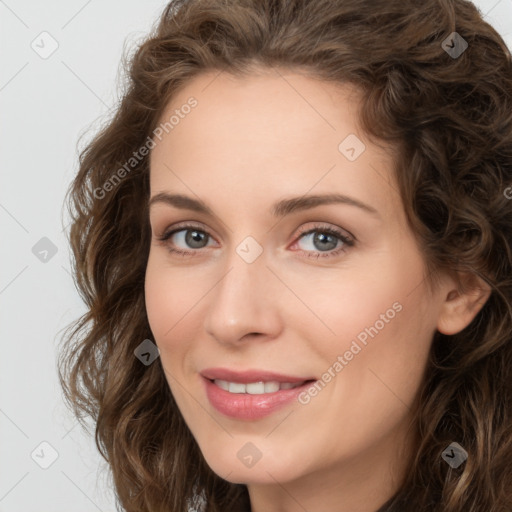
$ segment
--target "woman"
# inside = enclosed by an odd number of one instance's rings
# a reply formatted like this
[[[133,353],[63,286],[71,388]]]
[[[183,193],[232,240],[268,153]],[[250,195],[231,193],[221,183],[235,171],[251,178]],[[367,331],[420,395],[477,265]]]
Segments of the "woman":
[[[512,91],[512,56],[501,38],[470,2],[438,0],[315,0],[179,0],[167,6],[156,29],[131,58],[128,87],[114,117],[81,154],[79,171],[70,189],[71,233],[76,279],[89,310],[66,336],[58,367],[66,398],[79,418],[88,414],[95,420],[97,446],[111,467],[117,499],[125,511],[275,511],[400,512],[411,510],[453,512],[511,511],[512,507]]]

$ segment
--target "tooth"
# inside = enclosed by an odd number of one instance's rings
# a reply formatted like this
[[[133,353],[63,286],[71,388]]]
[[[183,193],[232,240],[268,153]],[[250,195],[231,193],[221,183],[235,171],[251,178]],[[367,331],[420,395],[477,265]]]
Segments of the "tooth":
[[[265,382],[264,385],[264,392],[266,393],[277,392],[280,388],[280,383],[276,381],[271,381],[269,382]]]
[[[234,393],[245,393],[246,391],[246,385],[241,383],[236,383],[230,382],[229,385],[229,392]]]
[[[228,391],[229,389],[229,384],[228,382],[223,380],[215,379],[215,384],[222,389]]]
[[[254,383],[249,383],[245,385],[246,387],[246,392],[250,394],[262,394],[266,392],[266,384],[263,383],[265,382],[256,382]]]
[[[217,386],[224,390],[234,393],[243,394],[259,394],[272,393],[283,390],[293,389],[305,383],[280,383],[276,381],[263,382],[261,381],[245,384],[241,383],[234,383],[219,379],[215,379],[214,382]]]

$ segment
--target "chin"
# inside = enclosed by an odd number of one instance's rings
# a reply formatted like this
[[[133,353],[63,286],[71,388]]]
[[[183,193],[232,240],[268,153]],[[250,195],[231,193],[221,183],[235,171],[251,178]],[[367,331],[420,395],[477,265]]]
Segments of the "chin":
[[[304,470],[301,464],[286,459],[280,460],[262,455],[260,459],[255,462],[248,459],[244,464],[244,455],[251,452],[250,441],[240,449],[230,452],[225,451],[221,453],[202,453],[206,461],[211,470],[220,477],[232,483],[241,484],[274,484],[277,482],[286,482],[300,477],[299,474],[293,473],[292,468]]]

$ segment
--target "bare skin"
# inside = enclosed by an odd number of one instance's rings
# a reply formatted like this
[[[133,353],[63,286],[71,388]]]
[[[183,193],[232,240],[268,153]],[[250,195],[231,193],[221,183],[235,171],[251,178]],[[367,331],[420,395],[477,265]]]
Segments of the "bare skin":
[[[173,98],[161,119],[166,119],[192,96],[199,102],[152,150],[150,164],[151,198],[162,192],[185,195],[208,204],[212,215],[157,202],[151,206],[150,219],[153,235],[146,275],[146,301],[148,317],[168,383],[185,420],[212,470],[227,481],[248,484],[252,512],[373,512],[395,493],[404,474],[412,439],[407,429],[411,407],[422,379],[434,331],[454,334],[469,324],[490,294],[479,280],[468,295],[459,294],[454,279],[445,275],[435,292],[427,288],[424,258],[408,226],[394,179],[392,154],[370,143],[357,125],[357,90],[314,80],[298,72],[266,71],[241,79],[217,72],[199,75]],[[254,368],[320,379],[331,368],[330,381],[306,403],[295,402],[262,419],[252,421],[233,419],[218,412],[208,401],[199,372],[208,367],[228,367],[239,371]],[[335,193],[346,195],[376,210],[372,212],[350,204],[325,204],[275,217],[270,210],[275,202],[287,198]],[[185,235],[191,231],[179,231],[164,243],[156,237],[189,221],[203,234],[203,246],[188,244]],[[355,134],[367,148],[352,162],[337,147],[350,134]],[[252,468],[243,464],[236,454],[250,441],[263,456]],[[262,253],[250,264],[235,250],[248,236],[259,244],[244,246],[249,252],[261,247]],[[371,325],[378,331],[349,361],[345,354]],[[325,228],[334,229],[355,243],[351,245],[334,236],[326,239]],[[343,369],[331,376],[339,355],[344,359]],[[184,257],[168,251],[172,248],[192,252]]]

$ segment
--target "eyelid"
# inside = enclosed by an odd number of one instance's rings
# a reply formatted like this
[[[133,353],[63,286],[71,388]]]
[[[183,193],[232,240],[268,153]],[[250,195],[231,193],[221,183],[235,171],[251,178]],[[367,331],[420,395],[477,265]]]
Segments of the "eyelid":
[[[345,229],[338,227],[332,227],[327,223],[320,221],[310,221],[309,225],[312,223],[315,225],[306,227],[302,224],[298,229],[294,242],[303,235],[311,232],[312,231],[326,229],[324,230],[342,231],[348,234],[349,239],[356,241],[357,239],[352,233]],[[172,233],[186,228],[199,230],[204,232],[212,238],[215,238],[209,233],[209,229],[202,223],[195,221],[184,221],[171,226],[172,229],[165,228],[161,235],[156,235],[157,238],[161,239]]]
[[[214,238],[210,233],[208,228],[200,222],[192,221],[183,221],[164,229],[160,235],[156,235],[157,238],[161,240],[164,238],[167,238],[176,232],[188,229],[191,230],[195,229],[202,232],[206,233],[210,238]]]
[[[356,237],[351,233],[345,229],[338,227],[334,227],[328,223],[320,221],[312,221],[314,225],[309,227],[304,227],[304,224],[298,228],[298,234],[297,239],[303,235],[308,234],[315,231],[322,231],[331,232],[337,236],[339,236],[345,233],[344,237],[349,239],[352,241],[357,241]]]

